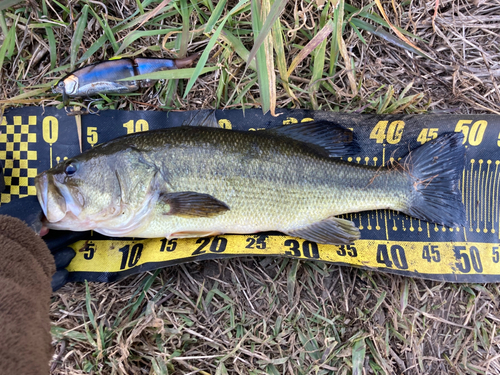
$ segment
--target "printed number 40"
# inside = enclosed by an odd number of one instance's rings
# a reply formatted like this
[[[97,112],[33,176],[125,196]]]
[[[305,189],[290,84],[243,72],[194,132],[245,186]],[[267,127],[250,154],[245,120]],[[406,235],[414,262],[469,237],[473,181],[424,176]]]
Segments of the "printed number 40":
[[[403,121],[398,120],[390,123],[390,125],[388,121],[379,121],[372,130],[370,134],[370,139],[375,139],[377,143],[383,143],[385,139],[389,144],[398,144],[401,140],[405,124]]]

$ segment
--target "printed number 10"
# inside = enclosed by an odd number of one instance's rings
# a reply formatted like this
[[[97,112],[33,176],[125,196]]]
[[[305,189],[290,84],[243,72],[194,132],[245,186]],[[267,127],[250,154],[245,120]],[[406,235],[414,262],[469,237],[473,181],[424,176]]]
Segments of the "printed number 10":
[[[140,119],[134,123],[134,120],[130,120],[122,125],[127,129],[127,134],[135,133],[149,130],[149,125],[147,121],[142,119]]]
[[[117,250],[122,253],[122,259],[120,267],[120,270],[124,270],[126,267],[131,268],[137,265],[140,259],[142,253],[143,247],[143,243],[138,243],[133,245],[131,249],[129,244]]]

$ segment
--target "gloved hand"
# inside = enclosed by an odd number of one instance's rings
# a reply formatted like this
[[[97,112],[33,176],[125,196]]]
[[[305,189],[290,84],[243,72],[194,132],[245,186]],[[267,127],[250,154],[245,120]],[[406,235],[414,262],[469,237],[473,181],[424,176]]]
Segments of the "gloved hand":
[[[52,278],[52,289],[55,291],[62,287],[67,281],[69,273],[65,268],[68,266],[76,254],[74,250],[67,246],[85,237],[86,232],[55,231],[51,231],[42,238],[43,239],[53,255],[57,271],[55,273]],[[6,215],[18,218],[24,222],[34,231],[39,235],[42,228],[42,224],[41,220],[43,213],[37,198],[34,196],[29,196],[24,198],[16,199],[9,203],[0,205],[0,215]]]
[[[51,291],[50,280],[55,271],[54,260],[43,240],[18,219],[0,214],[0,252],[2,261],[0,263],[0,325],[2,332],[0,343],[0,374],[49,374],[49,362],[53,351],[51,345],[49,311]]]

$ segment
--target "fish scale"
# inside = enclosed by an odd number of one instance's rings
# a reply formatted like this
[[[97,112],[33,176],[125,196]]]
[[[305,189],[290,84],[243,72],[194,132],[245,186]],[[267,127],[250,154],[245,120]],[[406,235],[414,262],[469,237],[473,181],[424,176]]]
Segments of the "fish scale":
[[[332,124],[322,122],[292,125],[270,131],[244,132],[202,127],[185,127],[165,129],[126,136],[96,147],[44,173],[37,178],[39,197],[50,227],[55,229],[92,230],[113,236],[158,237],[194,237],[226,233],[251,233],[274,230],[324,243],[349,243],[359,237],[359,232],[352,222],[336,218],[340,214],[377,209],[394,209],[425,220],[454,225],[463,221],[463,208],[456,188],[464,153],[459,134],[442,137],[421,147],[392,168],[378,168],[342,161],[337,157],[351,155],[357,146],[351,132]],[[87,204],[79,205],[72,195],[78,194]],[[105,205],[107,201],[120,205],[111,210]],[[98,212],[115,212],[103,219]],[[66,208],[56,206],[61,200],[66,202]],[[452,161],[457,172],[449,169]],[[439,207],[448,207],[440,212]]]

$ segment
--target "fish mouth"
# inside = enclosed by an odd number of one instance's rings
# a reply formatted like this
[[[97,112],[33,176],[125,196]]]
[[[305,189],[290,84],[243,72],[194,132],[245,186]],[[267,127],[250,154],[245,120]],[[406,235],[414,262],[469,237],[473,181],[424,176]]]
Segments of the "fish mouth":
[[[62,220],[66,217],[68,212],[71,212],[74,216],[78,216],[82,210],[82,206],[74,199],[69,189],[66,185],[60,183],[51,175],[44,172],[36,177],[35,184],[37,192],[37,196],[46,220],[50,223],[58,222]]]
[[[65,199],[54,185],[49,183],[49,177],[45,172],[36,177],[35,183],[38,199],[45,217],[48,222],[56,222],[62,220],[66,214],[67,211]],[[52,176],[50,176],[51,179],[53,180]]]
[[[35,177],[35,182],[37,197],[42,209],[45,218],[47,217],[47,213],[48,191],[48,181],[47,174],[43,173]]]

